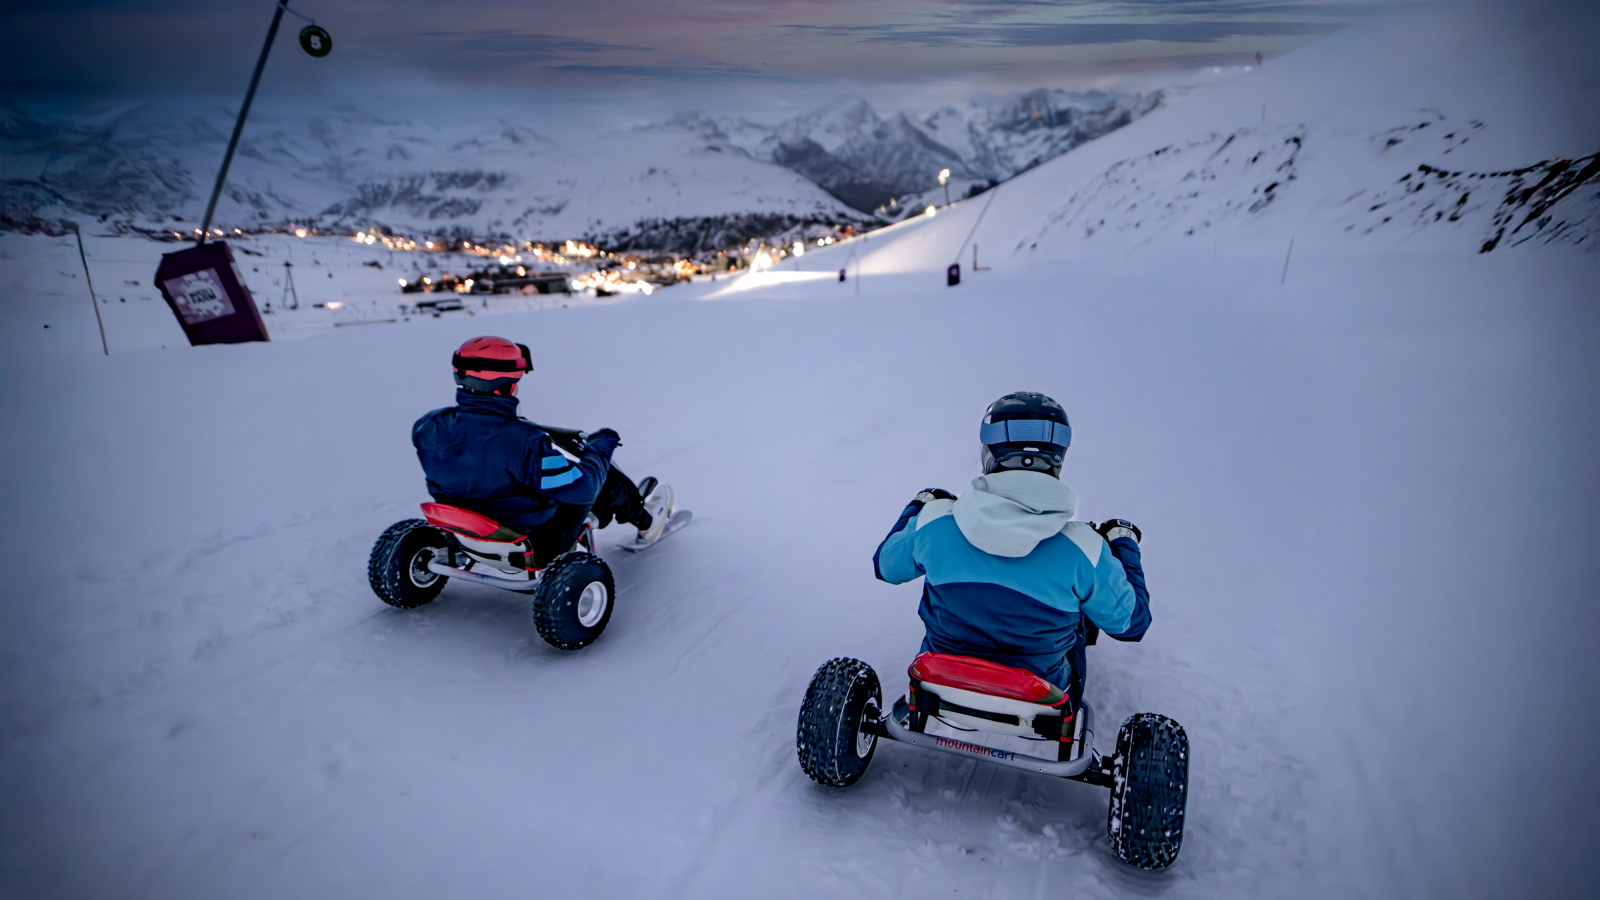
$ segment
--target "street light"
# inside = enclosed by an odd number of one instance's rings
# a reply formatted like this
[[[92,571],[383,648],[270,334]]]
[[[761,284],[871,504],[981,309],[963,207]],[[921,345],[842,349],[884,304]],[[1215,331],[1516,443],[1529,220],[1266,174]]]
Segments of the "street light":
[[[232,130],[222,162],[193,247],[162,255],[154,282],[170,306],[191,345],[271,340],[252,296],[242,282],[231,248],[222,240],[206,242],[213,233],[212,220],[257,89],[284,12],[307,19],[288,8],[289,0],[277,0],[275,11]],[[331,37],[313,22],[301,32],[301,46],[313,57],[326,56],[331,49]],[[303,238],[308,230],[301,228],[294,233]],[[213,232],[220,238],[225,232],[219,228]]]
[[[288,0],[279,0],[262,49],[248,87],[218,174],[214,189],[204,214],[197,246],[204,244],[220,194],[225,184],[227,175],[268,56],[276,35],[282,15],[286,11],[311,23],[301,31],[300,40],[303,49],[312,57],[326,57],[331,50],[331,37],[313,21],[299,13],[288,9]]]
[[[946,168],[939,173],[939,183],[944,189],[947,206],[951,204],[948,188],[948,182],[950,174],[950,170]]]

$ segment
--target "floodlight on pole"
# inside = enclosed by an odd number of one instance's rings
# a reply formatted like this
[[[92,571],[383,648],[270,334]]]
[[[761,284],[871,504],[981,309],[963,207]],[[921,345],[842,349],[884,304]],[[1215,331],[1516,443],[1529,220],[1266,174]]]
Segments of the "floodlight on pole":
[[[232,132],[214,188],[204,214],[197,245],[204,244],[223,187],[266,62],[274,41],[283,15],[285,11],[312,23],[301,31],[300,39],[303,49],[314,57],[325,57],[331,50],[331,37],[311,19],[288,8],[289,0],[278,0],[270,26]]]
[[[951,203],[948,187],[948,182],[950,175],[950,171],[947,167],[939,172],[939,183],[944,189],[946,200],[946,206],[950,205]]]

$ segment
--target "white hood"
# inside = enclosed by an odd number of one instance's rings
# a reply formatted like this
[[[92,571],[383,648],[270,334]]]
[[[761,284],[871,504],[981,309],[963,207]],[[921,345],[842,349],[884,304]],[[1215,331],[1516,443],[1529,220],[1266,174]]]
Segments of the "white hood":
[[[1075,513],[1077,499],[1075,493],[1057,478],[1040,472],[1006,470],[974,479],[969,490],[953,503],[953,515],[959,529],[970,543],[989,554],[1014,558],[1026,556],[1043,540],[1062,531]]]

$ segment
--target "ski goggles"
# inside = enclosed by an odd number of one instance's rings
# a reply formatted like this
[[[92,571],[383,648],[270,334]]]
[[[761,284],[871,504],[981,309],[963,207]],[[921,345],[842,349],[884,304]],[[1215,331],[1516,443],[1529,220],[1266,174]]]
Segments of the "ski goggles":
[[[997,422],[980,424],[980,441],[986,445],[1017,443],[1028,443],[1051,444],[1066,448],[1071,444],[1071,426],[1045,419],[1011,419]]]
[[[466,371],[517,372],[529,372],[533,370],[531,363],[531,352],[526,345],[516,344],[522,355],[520,359],[510,360],[487,357],[464,357],[457,353],[453,354],[452,363],[455,369]]]

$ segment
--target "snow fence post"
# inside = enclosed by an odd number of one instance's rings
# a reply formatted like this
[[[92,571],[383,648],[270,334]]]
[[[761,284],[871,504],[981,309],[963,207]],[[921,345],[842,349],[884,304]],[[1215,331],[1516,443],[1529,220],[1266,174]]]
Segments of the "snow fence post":
[[[98,309],[98,301],[93,290],[92,281],[88,267],[80,230],[78,224],[73,222],[73,229],[76,236],[80,257],[86,276],[86,280],[100,333],[104,355],[109,356],[109,352],[102,317]]]

